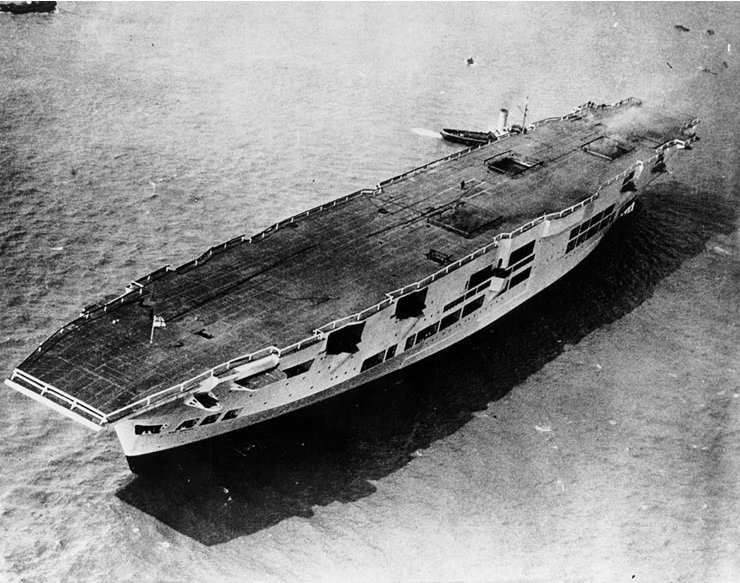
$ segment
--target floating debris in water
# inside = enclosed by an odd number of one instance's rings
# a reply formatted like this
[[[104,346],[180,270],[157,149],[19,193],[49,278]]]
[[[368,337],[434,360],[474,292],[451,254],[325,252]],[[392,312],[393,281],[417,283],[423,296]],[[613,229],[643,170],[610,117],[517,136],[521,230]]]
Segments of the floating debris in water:
[[[722,64],[725,68],[729,68],[729,66],[727,62],[723,60],[722,63]]]
[[[539,432],[552,432],[552,426],[548,425],[543,426],[535,425],[535,429]]]
[[[707,67],[705,67],[701,69],[701,71],[708,74],[717,75],[717,73],[712,71]]]
[[[690,29],[682,25],[678,24],[673,27],[677,30],[684,32],[689,32],[690,30]]]
[[[468,66],[471,66],[475,64],[475,62],[472,56],[468,58],[467,61],[466,60]]]
[[[715,33],[716,32],[712,29],[707,29],[706,34],[710,36],[714,35]]]

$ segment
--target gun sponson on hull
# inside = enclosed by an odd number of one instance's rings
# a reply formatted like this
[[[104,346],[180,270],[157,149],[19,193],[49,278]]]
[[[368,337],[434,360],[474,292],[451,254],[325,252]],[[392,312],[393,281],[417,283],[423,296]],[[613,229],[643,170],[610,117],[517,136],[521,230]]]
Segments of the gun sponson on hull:
[[[420,360],[485,327],[569,271],[588,254],[618,217],[631,211],[639,189],[661,175],[675,151],[695,140],[695,118],[670,114],[631,98],[613,105],[584,104],[567,115],[530,124],[519,133],[499,132],[496,140],[461,151],[281,221],[255,235],[237,237],[178,267],[166,266],[129,284],[125,293],[108,304],[87,307],[78,318],[52,335],[15,370],[8,385],[92,428],[114,425],[127,456],[135,457],[169,449],[244,427],[352,388]]]

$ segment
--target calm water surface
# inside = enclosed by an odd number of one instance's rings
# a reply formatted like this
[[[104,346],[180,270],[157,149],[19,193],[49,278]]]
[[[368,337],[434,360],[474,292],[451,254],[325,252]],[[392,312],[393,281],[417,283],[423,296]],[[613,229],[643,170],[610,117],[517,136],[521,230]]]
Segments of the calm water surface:
[[[528,97],[532,120],[560,114],[585,101],[613,102],[631,95],[702,117],[701,140],[682,167],[655,183],[634,218],[619,225],[584,267],[499,324],[403,375],[215,446],[205,456],[152,482],[130,475],[113,433],[93,434],[9,390],[0,391],[0,579],[12,581],[296,581],[702,581],[740,580],[739,399],[740,243],[737,233],[740,10],[734,3],[318,4],[62,3],[55,16],[0,17],[0,370],[4,376],[45,338],[90,303],[118,295],[126,283],[165,264],[184,263],[210,246],[455,151],[433,135],[440,127],[486,128],[504,106],[516,117]]]

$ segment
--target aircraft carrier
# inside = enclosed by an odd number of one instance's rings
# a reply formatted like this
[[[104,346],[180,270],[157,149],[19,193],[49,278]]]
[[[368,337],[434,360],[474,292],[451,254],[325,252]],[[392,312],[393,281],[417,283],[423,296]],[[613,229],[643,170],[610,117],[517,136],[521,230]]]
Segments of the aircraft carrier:
[[[611,105],[588,102],[568,114],[497,132],[496,140],[468,148],[281,221],[252,236],[238,236],[177,267],[165,266],[129,284],[115,301],[86,307],[79,317],[53,334],[15,369],[5,384],[94,430],[113,426],[133,471],[151,455],[243,428],[362,385],[427,357],[487,326],[573,269],[592,251],[616,220],[633,210],[636,198],[645,186],[665,173],[679,150],[691,148],[698,120],[686,115],[673,114],[631,98]]]

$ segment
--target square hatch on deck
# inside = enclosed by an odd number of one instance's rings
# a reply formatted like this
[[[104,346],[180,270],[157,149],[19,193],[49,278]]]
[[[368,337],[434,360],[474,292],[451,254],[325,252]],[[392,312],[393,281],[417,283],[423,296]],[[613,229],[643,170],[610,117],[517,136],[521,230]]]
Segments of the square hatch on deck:
[[[584,151],[598,157],[610,160],[614,160],[631,151],[632,149],[613,138],[606,136],[602,136],[583,146]]]
[[[515,176],[527,170],[534,165],[517,157],[510,155],[504,155],[487,161],[488,168],[493,171],[511,176]]]
[[[441,227],[456,233],[467,238],[473,238],[481,233],[494,227],[504,219],[503,215],[499,214],[478,206],[468,201],[463,201],[450,208],[445,209],[439,213],[434,215],[429,218],[430,223]]]

